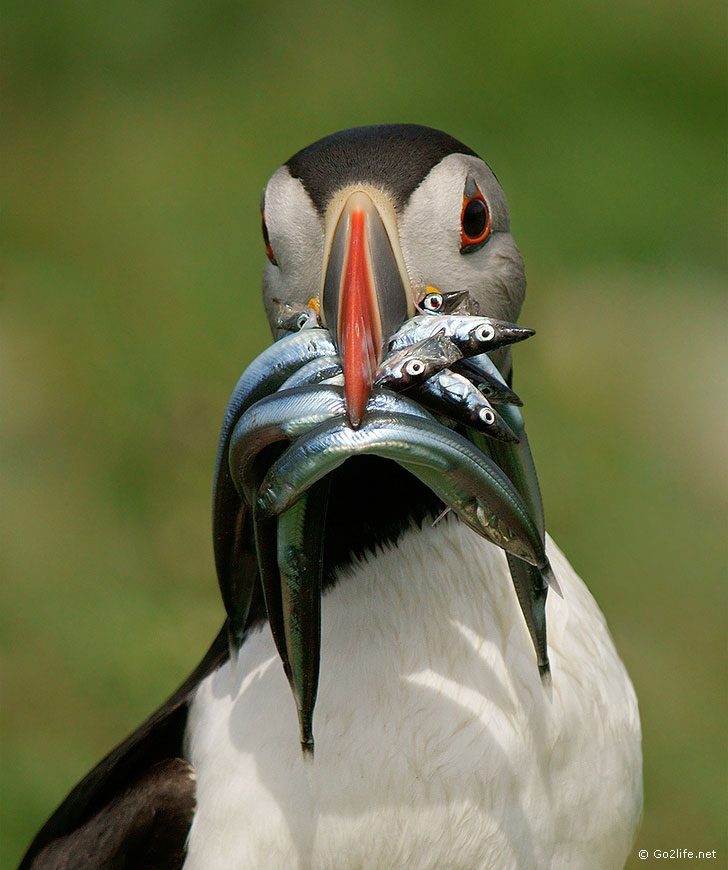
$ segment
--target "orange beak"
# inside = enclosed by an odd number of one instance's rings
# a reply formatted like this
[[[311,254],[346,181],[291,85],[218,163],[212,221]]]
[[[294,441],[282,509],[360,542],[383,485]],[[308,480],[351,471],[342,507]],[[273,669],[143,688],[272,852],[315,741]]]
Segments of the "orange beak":
[[[382,359],[388,339],[414,311],[406,272],[401,264],[398,241],[393,245],[383,217],[372,198],[362,189],[351,193],[338,213],[328,256],[322,294],[322,308],[324,321],[338,347],[343,366],[346,404],[351,425],[356,429],[361,423],[370,394],[376,370]],[[391,234],[397,232],[393,209],[387,216]]]

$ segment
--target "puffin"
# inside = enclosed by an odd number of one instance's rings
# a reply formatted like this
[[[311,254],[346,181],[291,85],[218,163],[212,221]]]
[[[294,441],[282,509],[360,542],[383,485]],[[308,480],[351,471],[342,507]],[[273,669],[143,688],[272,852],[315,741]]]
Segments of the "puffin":
[[[314,759],[301,752],[295,706],[268,622],[263,591],[257,581],[236,644],[229,643],[237,580],[221,556],[216,569],[229,617],[200,663],[168,700],[77,784],[36,835],[19,870],[149,868],[156,870],[352,870],[362,868],[482,870],[621,868],[629,855],[642,809],[641,734],[637,698],[596,601],[548,534],[545,547],[559,593],[548,595],[548,680],[534,659],[534,649],[514,591],[506,554],[449,512],[430,489],[400,466],[378,456],[356,456],[332,473],[322,555],[321,652]],[[527,287],[524,265],[511,231],[507,200],[493,171],[473,150],[444,132],[411,123],[352,128],[326,137],[296,153],[270,177],[261,199],[264,247],[263,299],[274,339],[286,332],[280,309],[301,313],[323,305],[342,358],[350,417],[360,416],[372,389],[371,354],[397,330],[417,299],[459,299],[464,292],[478,313],[515,322]],[[374,286],[370,294],[339,296],[346,259],[335,239],[339,220],[355,202],[389,245],[369,244],[368,255]],[[513,385],[512,352],[504,347],[490,354],[509,386]],[[225,534],[244,535],[231,516]],[[216,555],[231,549],[217,534]]]

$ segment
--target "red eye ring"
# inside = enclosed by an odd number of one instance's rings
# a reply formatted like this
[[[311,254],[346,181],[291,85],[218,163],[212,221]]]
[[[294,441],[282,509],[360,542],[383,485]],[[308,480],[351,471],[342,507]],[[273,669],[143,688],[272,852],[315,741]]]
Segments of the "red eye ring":
[[[491,228],[490,211],[483,195],[472,176],[468,175],[465,184],[461,214],[461,253],[471,253],[483,246],[490,236]]]

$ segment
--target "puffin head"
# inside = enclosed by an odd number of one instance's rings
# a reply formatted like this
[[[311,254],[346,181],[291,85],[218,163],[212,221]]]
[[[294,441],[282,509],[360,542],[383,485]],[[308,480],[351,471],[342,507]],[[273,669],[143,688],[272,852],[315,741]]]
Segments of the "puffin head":
[[[515,322],[521,309],[526,283],[522,259],[510,231],[510,217],[504,193],[489,166],[468,147],[442,131],[416,125],[384,125],[354,128],[330,135],[298,152],[273,174],[262,194],[261,208],[267,257],[263,279],[264,303],[274,336],[279,337],[281,304],[293,311],[315,310],[338,346],[344,370],[346,400],[351,422],[357,427],[371,390],[373,375],[392,335],[407,318],[425,310],[436,311],[446,299],[462,300],[463,311]],[[505,374],[511,365],[505,349],[492,355]]]

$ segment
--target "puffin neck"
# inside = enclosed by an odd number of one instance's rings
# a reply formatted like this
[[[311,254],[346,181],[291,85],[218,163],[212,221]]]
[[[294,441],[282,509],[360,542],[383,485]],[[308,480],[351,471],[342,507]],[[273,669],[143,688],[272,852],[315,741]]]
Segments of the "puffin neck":
[[[340,569],[384,546],[395,543],[411,525],[433,520],[444,508],[443,503],[429,488],[392,461],[373,456],[362,456],[349,459],[333,476],[326,525],[324,559],[324,588],[334,584]]]
[[[444,504],[430,489],[394,462],[374,456],[353,456],[332,474],[326,525],[323,561],[323,591],[336,585],[343,569],[381,548],[395,544],[409,528],[433,521],[444,510]],[[250,629],[267,622],[266,610],[260,583],[256,583],[248,623]]]

